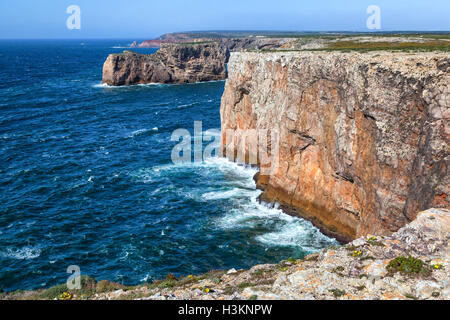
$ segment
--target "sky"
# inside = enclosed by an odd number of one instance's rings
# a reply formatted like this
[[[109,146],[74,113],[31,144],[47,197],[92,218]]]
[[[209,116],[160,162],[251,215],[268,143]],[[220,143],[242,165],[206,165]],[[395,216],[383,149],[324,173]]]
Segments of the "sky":
[[[293,0],[141,0],[18,0],[9,1],[1,0],[0,4],[0,39],[66,39],[74,38],[81,39],[98,38],[151,39],[165,33],[174,32],[208,30],[267,30],[290,31],[374,31],[367,29],[366,22],[370,15],[366,11],[371,4],[380,7],[381,27],[380,31],[450,31],[450,0],[315,0],[311,1]],[[66,11],[70,5],[77,5],[80,9],[80,29],[68,29],[66,23],[70,15]]]

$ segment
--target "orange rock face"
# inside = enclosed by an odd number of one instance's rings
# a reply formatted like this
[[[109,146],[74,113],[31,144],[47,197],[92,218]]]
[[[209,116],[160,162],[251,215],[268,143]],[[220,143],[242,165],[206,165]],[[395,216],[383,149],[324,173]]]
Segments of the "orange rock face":
[[[260,165],[261,171],[257,178],[257,185],[263,189],[262,200],[279,202],[286,211],[309,219],[326,233],[346,242],[365,234],[387,234],[393,232],[414,219],[417,212],[432,207],[449,208],[450,181],[448,172],[450,127],[449,86],[450,60],[448,54],[426,53],[371,53],[278,52],[274,53],[233,53],[228,64],[229,75],[221,105],[222,137],[222,150],[227,157]],[[257,132],[256,136],[248,133],[252,130]]]

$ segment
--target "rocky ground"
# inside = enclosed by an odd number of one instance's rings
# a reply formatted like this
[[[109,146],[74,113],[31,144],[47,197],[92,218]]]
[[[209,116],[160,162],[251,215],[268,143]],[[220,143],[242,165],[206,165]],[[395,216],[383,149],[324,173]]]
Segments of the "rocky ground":
[[[276,264],[257,265],[248,270],[213,271],[199,276],[190,275],[178,279],[170,275],[164,280],[133,287],[127,287],[105,281],[97,282],[90,278],[83,278],[83,290],[68,292],[65,285],[55,287],[42,291],[19,292],[3,294],[2,299],[82,299],[105,300],[125,299],[164,300],[192,299],[196,300],[265,299],[340,299],[344,300],[361,299],[431,299],[450,300],[449,266],[450,258],[450,211],[445,209],[431,209],[418,214],[417,219],[390,236],[380,237],[369,236],[357,239],[346,245],[326,249],[308,256],[301,260],[289,259]]]

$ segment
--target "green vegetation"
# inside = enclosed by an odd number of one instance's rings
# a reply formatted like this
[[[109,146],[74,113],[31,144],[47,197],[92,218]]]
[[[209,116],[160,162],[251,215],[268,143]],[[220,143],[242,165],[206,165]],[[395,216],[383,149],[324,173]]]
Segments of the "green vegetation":
[[[359,250],[359,249],[361,246],[348,245],[344,248],[348,251],[352,251],[353,252]]]
[[[244,283],[240,283],[238,286],[238,288],[243,289],[248,287],[252,287],[257,285],[255,283],[243,282]]]
[[[345,275],[342,272],[346,269],[342,266],[338,266],[334,268],[333,268],[332,272],[337,274],[338,275],[342,277]]]
[[[376,258],[372,256],[366,256],[362,257],[359,259],[360,261],[369,260],[376,260]]]
[[[101,293],[113,291],[121,289],[125,288],[124,287],[124,286],[118,283],[111,282],[107,280],[103,280],[99,282],[97,282],[95,290],[96,293]]]
[[[252,277],[253,275],[256,279],[265,278],[267,276],[269,276],[275,272],[275,270],[266,268],[268,269],[262,269],[256,270],[256,271],[252,273]]]
[[[292,263],[296,263],[296,260],[294,258],[290,257],[287,259],[287,262]]]
[[[355,250],[350,254],[349,254],[350,256],[355,257],[360,257],[363,253],[363,251],[359,250]]]
[[[391,275],[397,272],[401,272],[399,273],[410,276],[419,276],[421,275],[425,277],[429,276],[431,273],[431,268],[427,265],[422,260],[409,256],[408,258],[401,256],[391,260],[386,267],[387,270]]]
[[[63,293],[68,291],[66,284],[62,284],[64,285],[60,285],[54,286],[48,289],[41,294],[40,297],[44,299],[54,299],[56,298]]]
[[[177,43],[177,45],[184,46],[186,46],[201,45],[215,43],[215,41],[199,41],[197,42],[183,42]]]
[[[436,292],[432,292],[432,296],[436,298],[440,296],[440,293],[435,291]]]
[[[446,39],[450,40],[450,34],[421,34],[423,35],[418,35],[419,37],[433,39]]]
[[[385,51],[385,50],[404,51],[450,51],[450,42],[446,41],[438,40],[433,41],[419,42],[370,42],[342,41],[335,42],[328,44],[328,47],[318,50],[322,50],[353,51],[376,51],[380,50]]]
[[[231,31],[217,30],[215,31],[195,31],[178,33],[174,33],[163,35],[160,39],[167,39],[169,35],[178,39],[218,39],[222,38],[226,39],[235,38],[263,37],[270,38],[292,38],[307,39],[311,38],[332,39],[338,39],[359,36],[382,37],[399,37],[406,38],[415,37],[437,39],[448,39],[450,34],[443,32],[432,33],[410,32],[331,32],[307,32],[285,31],[273,31],[251,30]]]
[[[307,261],[318,261],[319,257],[319,254],[315,253],[317,254],[312,254],[307,256],[305,259]]]
[[[440,263],[439,263],[432,265],[431,268],[437,270],[439,270],[443,268],[443,265]]]
[[[406,295],[405,293],[405,297],[409,299],[416,300],[418,300],[418,298],[412,294],[407,293]]]
[[[81,289],[69,290],[66,284],[62,284],[54,286],[48,289],[41,292],[34,298],[41,299],[58,299],[67,300],[72,298],[72,294],[76,294],[79,298],[87,298],[93,295],[98,292],[110,291],[114,289],[125,288],[125,287],[119,284],[115,284],[105,280],[98,283],[95,279],[85,275],[82,275],[80,280],[81,284]]]
[[[114,53],[111,55],[119,56],[123,56],[129,54],[139,54],[133,51],[127,50],[125,50],[121,53]]]
[[[332,289],[328,291],[331,292],[335,298],[341,297],[342,296],[346,294],[345,290],[336,289]]]
[[[376,237],[371,237],[369,238],[368,238],[366,242],[368,242],[366,243],[372,246],[385,246],[379,241],[378,241]]]

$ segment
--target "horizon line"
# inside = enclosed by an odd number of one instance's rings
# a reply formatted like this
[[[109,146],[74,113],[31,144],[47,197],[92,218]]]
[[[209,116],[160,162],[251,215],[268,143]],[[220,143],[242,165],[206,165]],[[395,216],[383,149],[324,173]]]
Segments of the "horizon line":
[[[282,30],[237,30],[201,30],[181,31],[162,33],[159,37],[167,34],[198,33],[218,33],[249,32],[260,33],[271,32],[282,33],[282,32],[295,34],[308,33],[331,33],[335,34],[344,33],[369,34],[404,33],[409,33],[430,34],[441,33],[443,34],[450,33],[450,30],[373,30],[340,30],[336,31],[330,30],[324,31],[306,30],[302,31]],[[153,40],[158,38],[154,38],[142,36],[111,37],[108,36],[104,37],[91,37],[86,37],[74,38],[70,37],[61,38],[63,37],[18,37],[0,37],[0,40],[141,40],[139,39],[148,40]]]

